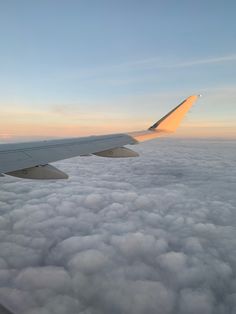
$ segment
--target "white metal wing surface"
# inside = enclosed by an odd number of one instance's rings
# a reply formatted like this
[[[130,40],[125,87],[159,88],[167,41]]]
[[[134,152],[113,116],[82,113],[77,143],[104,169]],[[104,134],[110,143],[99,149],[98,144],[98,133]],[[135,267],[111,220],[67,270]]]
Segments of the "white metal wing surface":
[[[77,138],[54,140],[20,143],[0,144],[0,173],[28,179],[63,179],[68,177],[66,174],[49,164],[49,163],[77,156],[93,154],[104,157],[135,157],[139,155],[132,150],[124,147],[126,145],[135,144],[174,132],[186,113],[191,107],[198,97],[194,95],[189,97],[171,111],[147,130],[135,132],[109,135],[83,137]]]

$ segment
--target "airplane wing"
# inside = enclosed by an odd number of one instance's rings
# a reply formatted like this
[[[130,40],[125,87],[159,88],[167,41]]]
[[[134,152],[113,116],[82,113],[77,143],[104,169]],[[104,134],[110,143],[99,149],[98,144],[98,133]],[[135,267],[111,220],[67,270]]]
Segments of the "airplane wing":
[[[75,138],[43,141],[20,143],[0,144],[0,174],[6,174],[22,178],[35,179],[63,179],[68,178],[67,174],[54,167],[49,163],[77,156],[94,155],[105,157],[117,158],[126,157],[135,157],[139,155],[132,150],[123,146],[135,144],[174,132],[187,112],[199,96],[193,95],[188,98],[162,118],[154,124],[147,130],[135,132],[108,135],[94,136]]]

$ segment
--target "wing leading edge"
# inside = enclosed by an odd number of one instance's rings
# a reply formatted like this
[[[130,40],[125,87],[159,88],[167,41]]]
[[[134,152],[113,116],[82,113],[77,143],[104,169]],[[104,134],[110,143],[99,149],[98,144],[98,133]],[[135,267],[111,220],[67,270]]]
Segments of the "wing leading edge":
[[[24,143],[4,144],[0,144],[0,174],[7,174],[23,178],[38,179],[62,179],[67,178],[67,175],[52,167],[46,167],[49,163],[77,156],[88,155],[92,154],[104,157],[135,157],[139,155],[126,147],[125,145],[135,144],[174,132],[185,115],[199,96],[194,96],[189,97],[154,124],[147,130],[129,133],[95,136],[76,138],[56,140],[41,141]]]

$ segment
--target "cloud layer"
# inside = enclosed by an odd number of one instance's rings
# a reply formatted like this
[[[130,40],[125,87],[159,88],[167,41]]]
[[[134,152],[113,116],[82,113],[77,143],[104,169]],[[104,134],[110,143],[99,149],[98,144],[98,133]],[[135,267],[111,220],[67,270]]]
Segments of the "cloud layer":
[[[0,179],[0,301],[16,313],[35,314],[75,314],[106,314],[180,313],[223,314],[236,312],[236,194],[236,178],[235,141],[222,141],[163,139],[135,147],[141,154],[140,158],[115,160],[96,157],[81,157],[57,163],[58,167],[70,174],[70,181],[44,182],[23,181],[8,177]]]

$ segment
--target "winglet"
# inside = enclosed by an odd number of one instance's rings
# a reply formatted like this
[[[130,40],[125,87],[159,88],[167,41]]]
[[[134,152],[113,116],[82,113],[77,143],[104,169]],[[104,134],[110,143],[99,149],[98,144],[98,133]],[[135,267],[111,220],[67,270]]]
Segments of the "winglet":
[[[184,117],[193,104],[200,96],[201,95],[194,95],[189,97],[176,107],[150,127],[148,130],[128,133],[136,142],[137,143],[145,141],[159,137],[165,135],[169,133],[173,133],[177,128]]]
[[[175,131],[186,114],[192,106],[193,104],[201,95],[193,95],[184,100],[184,101],[172,110],[149,128],[150,131],[154,131],[156,130],[171,133]]]

